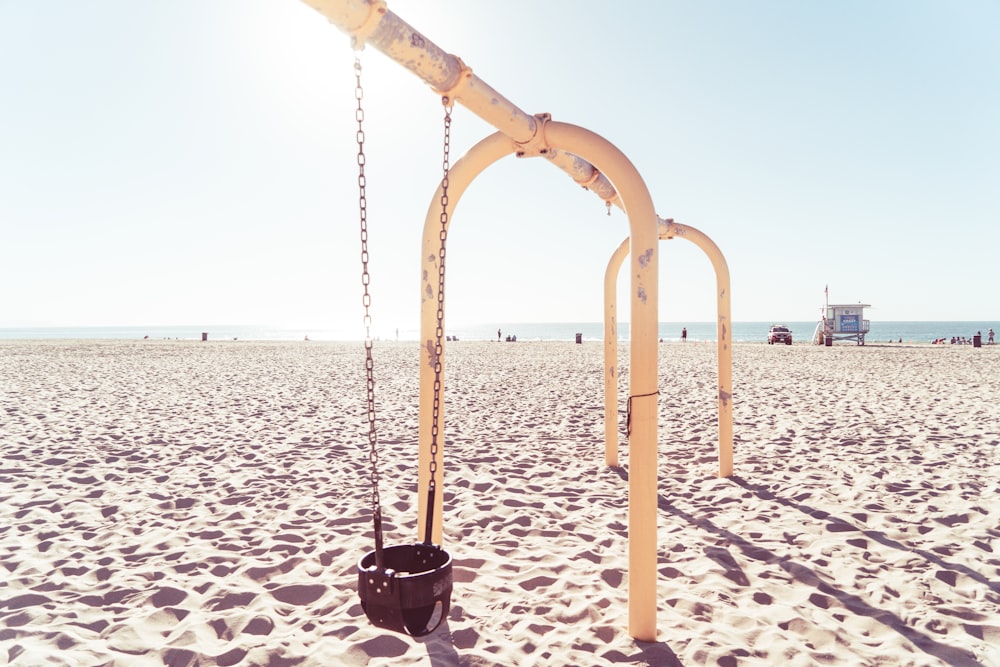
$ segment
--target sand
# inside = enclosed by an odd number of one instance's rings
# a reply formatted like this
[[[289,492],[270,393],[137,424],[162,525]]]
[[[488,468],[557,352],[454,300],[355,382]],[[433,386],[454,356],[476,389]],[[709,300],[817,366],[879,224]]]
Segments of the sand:
[[[1000,401],[1000,348],[957,346],[776,346],[741,344],[734,349],[735,478],[716,478],[715,345],[690,341],[660,346],[658,641],[638,643],[627,634],[627,444],[622,440],[622,468],[604,467],[601,344],[448,342],[444,547],[456,558],[451,613],[435,634],[417,639],[373,628],[364,616],[355,589],[357,559],[372,548],[362,346],[358,344],[219,341],[4,342],[0,346],[0,660],[13,665],[434,665],[1000,665]],[[405,544],[416,539],[417,343],[378,343],[375,352],[386,544]]]

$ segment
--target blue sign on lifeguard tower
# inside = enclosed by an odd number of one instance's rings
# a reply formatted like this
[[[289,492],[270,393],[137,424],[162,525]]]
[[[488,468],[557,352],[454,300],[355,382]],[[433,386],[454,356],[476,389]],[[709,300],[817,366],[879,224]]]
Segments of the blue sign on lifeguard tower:
[[[859,315],[851,314],[842,314],[839,319],[840,325],[840,331],[847,333],[857,333],[860,331],[859,324]]]

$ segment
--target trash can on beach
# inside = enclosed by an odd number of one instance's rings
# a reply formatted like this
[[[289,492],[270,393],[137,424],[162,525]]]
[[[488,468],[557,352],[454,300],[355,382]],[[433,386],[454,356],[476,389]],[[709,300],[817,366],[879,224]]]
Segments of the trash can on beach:
[[[202,332],[201,335],[201,340],[203,341],[207,341],[208,339],[208,333],[206,332]]]
[[[978,348],[982,346],[982,340],[981,334],[977,334],[973,336],[973,347]]]
[[[826,336],[825,334],[825,346],[832,346],[833,342],[833,338],[832,335],[827,334]]]
[[[582,344],[582,333],[576,333],[575,336],[575,342],[578,344]]]

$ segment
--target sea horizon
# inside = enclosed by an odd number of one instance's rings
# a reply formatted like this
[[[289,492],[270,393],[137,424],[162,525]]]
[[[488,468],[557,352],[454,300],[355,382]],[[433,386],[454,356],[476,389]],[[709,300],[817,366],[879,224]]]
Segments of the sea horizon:
[[[42,326],[0,327],[0,340],[160,340],[333,341],[340,342],[361,341],[364,337],[357,327],[194,324],[168,325]],[[446,336],[457,341],[497,341],[515,337],[519,341],[575,341],[578,335],[582,341],[603,341],[604,325],[600,322],[500,322],[500,323],[446,326]],[[865,342],[930,343],[938,339],[964,338],[969,340],[979,332],[985,344],[988,330],[997,323],[984,321],[873,321]],[[689,342],[717,341],[716,322],[690,322],[670,321],[658,323],[658,336],[665,342],[680,342],[684,328]],[[737,321],[732,323],[730,336],[733,343],[765,342],[771,321]],[[373,329],[373,339],[381,341],[418,341],[419,328]],[[812,342],[817,322],[781,322],[791,329],[796,343]],[[618,339],[629,341],[629,322],[618,322]]]

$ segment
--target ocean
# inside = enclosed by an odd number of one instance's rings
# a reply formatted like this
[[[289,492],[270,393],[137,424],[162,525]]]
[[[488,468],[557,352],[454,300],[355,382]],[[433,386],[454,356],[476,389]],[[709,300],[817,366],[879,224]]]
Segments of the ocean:
[[[278,341],[301,341],[307,338],[317,341],[360,341],[363,337],[354,329],[309,328],[305,327],[292,328],[242,325],[196,325],[72,327],[34,327],[0,328],[0,339],[15,340],[133,340],[152,339],[201,340],[203,335],[209,340]],[[448,326],[445,334],[460,341],[497,340],[497,328],[502,338],[515,335],[518,341],[574,341],[578,333],[584,341],[603,341],[603,324],[599,322],[541,323],[500,323]],[[989,328],[999,326],[1000,322],[976,321],[903,321],[887,322],[873,321],[865,342],[872,344],[881,342],[928,343],[940,338],[964,337],[970,339],[979,331],[985,344]],[[717,340],[715,322],[660,322],[659,337],[668,342],[680,342],[682,328],[687,328],[689,342]],[[733,322],[731,337],[737,343],[765,343],[770,322]],[[792,331],[796,343],[809,343],[817,326],[815,322],[784,322]],[[417,328],[401,329],[376,332],[376,340],[416,341],[420,335]],[[619,322],[619,340],[629,340],[629,323]]]

